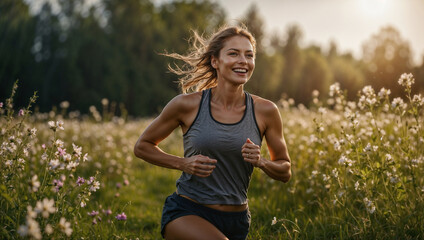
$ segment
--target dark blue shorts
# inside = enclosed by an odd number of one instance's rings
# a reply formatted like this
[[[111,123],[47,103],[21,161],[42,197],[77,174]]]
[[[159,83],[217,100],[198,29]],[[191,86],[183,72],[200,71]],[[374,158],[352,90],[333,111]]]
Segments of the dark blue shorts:
[[[250,211],[247,209],[241,212],[228,212],[216,210],[199,204],[173,193],[166,200],[163,209],[161,224],[161,233],[163,237],[165,225],[171,221],[183,216],[190,215],[195,215],[203,218],[210,222],[226,236],[231,240],[246,239],[249,230],[251,219]]]

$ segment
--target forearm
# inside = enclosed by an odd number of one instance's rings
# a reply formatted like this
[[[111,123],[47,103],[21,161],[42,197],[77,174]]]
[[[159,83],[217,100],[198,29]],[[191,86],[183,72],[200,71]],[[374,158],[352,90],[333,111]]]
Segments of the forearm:
[[[278,180],[284,182],[288,182],[291,176],[291,164],[289,161],[285,160],[279,160],[271,161],[261,157],[262,163],[260,167],[259,168],[263,170],[267,175],[276,180]]]
[[[159,148],[158,146],[148,142],[137,142],[137,143],[134,148],[134,152],[135,156],[144,160],[152,164],[163,167],[172,169],[176,169],[181,170],[181,165],[183,158],[173,155],[166,153]]]

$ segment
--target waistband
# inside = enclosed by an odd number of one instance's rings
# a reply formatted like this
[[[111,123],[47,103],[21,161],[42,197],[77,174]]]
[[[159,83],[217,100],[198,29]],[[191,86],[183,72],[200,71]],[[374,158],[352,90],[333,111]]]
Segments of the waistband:
[[[249,211],[249,210],[248,206],[245,210],[241,211],[234,212],[222,211],[216,209],[210,208],[190,200],[183,197],[174,192],[172,196],[178,204],[180,204],[189,208],[194,208],[206,212],[213,214],[221,215],[226,216],[236,216],[234,217],[246,215]]]

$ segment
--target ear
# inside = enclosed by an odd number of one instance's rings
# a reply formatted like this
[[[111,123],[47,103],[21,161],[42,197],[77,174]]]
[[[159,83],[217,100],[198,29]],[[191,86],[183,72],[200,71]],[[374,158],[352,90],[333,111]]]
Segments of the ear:
[[[217,69],[218,64],[217,61],[218,61],[216,57],[215,56],[211,56],[211,64],[213,68]]]

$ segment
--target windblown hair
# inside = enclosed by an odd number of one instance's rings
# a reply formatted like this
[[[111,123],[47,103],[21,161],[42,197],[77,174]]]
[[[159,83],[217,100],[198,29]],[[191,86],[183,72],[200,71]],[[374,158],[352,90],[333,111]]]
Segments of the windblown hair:
[[[213,68],[211,62],[212,56],[219,57],[220,50],[222,49],[226,40],[235,36],[242,36],[247,38],[252,44],[254,52],[256,52],[256,41],[252,34],[248,31],[246,27],[231,26],[222,28],[212,35],[209,39],[205,39],[195,31],[193,31],[193,37],[188,41],[192,42],[192,46],[187,55],[181,55],[177,53],[165,53],[163,55],[185,62],[181,68],[176,63],[174,67],[168,64],[168,69],[179,76],[179,84],[183,93],[194,91],[200,91],[217,86],[217,72],[215,68]]]

